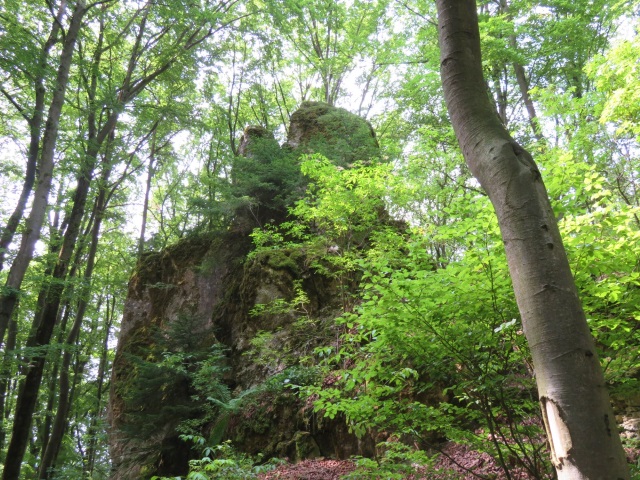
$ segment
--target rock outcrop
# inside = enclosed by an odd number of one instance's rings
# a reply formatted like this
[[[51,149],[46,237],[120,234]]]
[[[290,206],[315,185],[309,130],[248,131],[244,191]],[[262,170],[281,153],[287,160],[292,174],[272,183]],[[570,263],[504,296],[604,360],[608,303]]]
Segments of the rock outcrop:
[[[197,431],[204,436],[233,439],[234,445],[243,452],[301,460],[314,457],[345,458],[353,454],[371,454],[372,445],[358,440],[340,420],[320,421],[286,384],[317,381],[317,371],[299,361],[319,345],[336,338],[334,318],[342,312],[336,282],[315,270],[300,251],[283,249],[250,255],[253,247],[249,232],[264,223],[278,223],[285,219],[287,202],[303,191],[298,185],[297,156],[301,153],[320,152],[340,165],[370,159],[378,147],[370,124],[349,112],[322,104],[308,102],[292,115],[288,144],[281,149],[269,133],[260,127],[247,127],[239,148],[243,156],[254,164],[238,162],[235,186],[249,191],[255,203],[239,207],[231,225],[223,231],[192,236],[167,249],[144,255],[131,279],[114,364],[109,405],[110,441],[114,480],[149,478],[154,475],[185,475],[192,452],[189,445],[178,437],[186,431]],[[256,183],[251,176],[259,165],[277,161],[282,173]],[[302,292],[306,299],[304,316],[292,309],[256,308],[290,301]],[[220,394],[217,404],[207,404],[206,395]]]
[[[378,145],[373,127],[359,117],[341,108],[336,108],[320,102],[304,102],[298,110],[292,114],[287,143],[288,147],[307,153],[320,153],[333,160],[337,165],[345,167],[358,160],[368,160],[377,155]]]

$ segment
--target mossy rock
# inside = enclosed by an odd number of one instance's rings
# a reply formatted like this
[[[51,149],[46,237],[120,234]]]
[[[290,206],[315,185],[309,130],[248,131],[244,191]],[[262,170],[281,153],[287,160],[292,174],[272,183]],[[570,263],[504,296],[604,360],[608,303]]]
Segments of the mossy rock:
[[[293,441],[295,448],[295,460],[300,461],[307,459],[312,459],[319,458],[321,455],[320,448],[310,432],[304,431],[298,431],[294,436]]]
[[[264,162],[277,156],[281,156],[280,147],[272,132],[261,126],[247,126],[243,132],[238,149],[238,154],[243,157],[254,158]]]
[[[306,102],[292,115],[287,148],[281,149],[271,133],[261,127],[250,127],[245,130],[239,157],[235,158],[231,192],[240,200],[228,229],[192,235],[161,251],[144,254],[131,280],[114,369],[110,416],[112,431],[111,447],[118,456],[115,479],[141,478],[128,473],[125,463],[138,457],[128,450],[123,424],[128,414],[126,401],[135,385],[139,368],[132,355],[149,362],[159,360],[163,351],[192,351],[180,344],[180,348],[166,348],[158,342],[158,334],[172,344],[177,340],[172,329],[185,318],[194,319],[194,328],[183,329],[199,348],[214,341],[226,344],[230,368],[223,379],[228,388],[238,393],[266,382],[264,391],[247,396],[248,404],[230,417],[226,435],[234,440],[242,452],[271,456],[288,456],[300,460],[321,455],[339,457],[364,453],[342,419],[320,424],[293,391],[282,386],[285,381],[300,385],[313,381],[315,373],[297,364],[316,347],[336,338],[334,319],[342,310],[341,285],[314,266],[315,253],[288,247],[286,243],[273,250],[246,255],[253,249],[250,233],[254,227],[269,223],[276,225],[289,218],[288,207],[303,194],[305,185],[299,170],[300,154],[320,153],[344,168],[357,161],[375,161],[379,150],[373,129],[365,120],[343,109],[316,102]],[[181,453],[173,443],[177,439],[171,423],[147,443],[155,449],[154,458],[162,458],[162,466],[154,461],[147,475],[173,472],[172,464],[182,468],[188,455]],[[309,296],[302,313],[292,308],[252,315],[253,306],[281,300],[287,308],[295,298],[299,287]],[[172,384],[166,400],[188,419],[195,410],[182,408],[193,398],[188,385]],[[266,346],[274,352],[275,362],[268,363],[272,357],[252,354],[252,342],[260,332],[269,332],[271,340]],[[268,383],[268,378],[285,367],[286,377]]]
[[[258,264],[265,265],[277,270],[287,270],[294,274],[299,275],[301,272],[301,267],[300,263],[304,256],[300,249],[288,248],[283,248],[281,249],[276,249],[259,252],[253,256],[253,261]]]
[[[211,247],[212,241],[216,238],[214,233],[209,232],[186,237],[178,242],[160,251],[145,252],[140,259],[132,276],[130,283],[137,287],[145,288],[151,285],[159,288],[172,286],[167,279],[176,275],[180,275],[184,269],[201,263],[207,252]]]
[[[303,102],[298,110],[292,115],[287,144],[291,148],[295,149],[303,153],[319,153],[330,159],[337,165],[347,167],[356,161],[370,161],[379,155],[379,146],[372,126],[364,119],[344,109],[331,106],[321,102]]]

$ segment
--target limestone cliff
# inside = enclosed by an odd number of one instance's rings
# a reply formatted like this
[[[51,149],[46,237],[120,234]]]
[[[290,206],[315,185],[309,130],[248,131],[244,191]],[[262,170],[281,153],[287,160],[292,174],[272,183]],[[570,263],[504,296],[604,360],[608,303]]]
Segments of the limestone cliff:
[[[301,366],[300,359],[315,347],[337,337],[333,320],[341,311],[336,286],[331,278],[316,271],[299,251],[284,249],[250,256],[253,246],[249,235],[254,227],[285,220],[287,205],[302,193],[296,160],[300,153],[320,152],[340,165],[371,158],[378,146],[369,123],[344,110],[309,101],[292,115],[288,141],[282,149],[268,132],[258,127],[248,127],[240,144],[242,156],[235,168],[234,186],[249,191],[252,201],[237,208],[235,217],[225,230],[190,237],[167,249],[144,255],[131,279],[114,364],[109,405],[110,445],[114,468],[112,479],[119,480],[185,474],[192,454],[190,446],[178,437],[187,428],[213,438],[232,438],[236,447],[246,452],[300,459],[318,456],[337,457],[368,453],[371,446],[360,443],[339,420],[318,422],[307,404],[302,404],[285,383],[313,381],[314,369]],[[290,301],[302,293],[305,297],[306,323],[291,309],[263,309],[255,307]],[[255,183],[250,175],[260,174],[262,164],[272,177]],[[206,405],[206,395],[218,395],[217,403]]]

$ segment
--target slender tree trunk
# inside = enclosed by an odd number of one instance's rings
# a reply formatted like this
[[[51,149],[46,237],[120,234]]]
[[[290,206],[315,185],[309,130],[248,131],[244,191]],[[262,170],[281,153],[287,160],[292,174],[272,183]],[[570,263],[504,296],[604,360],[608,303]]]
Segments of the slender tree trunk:
[[[9,417],[9,413],[10,409],[7,400],[12,394],[11,382],[12,374],[17,368],[15,360],[15,352],[17,341],[17,320],[13,318],[9,325],[8,334],[5,350],[2,362],[0,380],[0,423],[2,423],[2,428],[0,428],[0,463],[4,463],[4,458],[2,454],[4,447],[6,436],[5,426]]]
[[[476,5],[474,0],[437,0],[441,57],[441,73],[447,105],[456,134],[467,163],[490,197],[498,218],[523,327],[532,355],[541,406],[553,462],[560,480],[595,479],[629,479],[629,473],[608,396],[602,371],[579,298],[559,232],[541,176],[531,156],[510,137],[493,110],[483,78]]]
[[[59,396],[58,405],[51,435],[46,444],[39,471],[38,479],[49,479],[51,475],[50,469],[54,467],[67,423],[70,405],[70,394],[69,373],[73,352],[71,346],[77,341],[88,303],[90,291],[90,284],[94,268],[102,220],[107,204],[107,184],[111,171],[111,158],[107,152],[104,163],[105,167],[102,174],[98,196],[96,200],[94,212],[94,219],[91,231],[91,240],[83,278],[83,287],[81,291],[74,321],[67,335],[65,350],[62,359],[59,381]],[[109,138],[113,140],[113,134]]]
[[[51,412],[55,411],[58,395],[57,380],[61,362],[56,353],[49,355],[50,362],[47,376],[49,380],[47,387],[47,403],[43,422],[38,431],[38,444],[41,445],[41,458],[44,454],[44,451],[49,440],[53,421]],[[62,342],[71,311],[70,306],[70,301],[67,301],[61,309],[60,318],[56,323],[60,325],[58,338],[55,343],[59,345],[63,343]],[[50,361],[52,356],[54,361]]]
[[[36,113],[33,119],[30,123],[31,138],[23,186],[17,204],[4,229],[0,238],[0,271],[3,269],[5,256],[7,250],[12,241],[20,221],[22,217],[35,180],[37,159],[39,151],[41,120],[41,116]]]
[[[34,79],[34,91],[35,95],[32,115],[28,116],[24,111],[21,112],[29,125],[30,138],[24,182],[16,207],[7,222],[0,237],[0,272],[3,268],[6,251],[12,241],[23,214],[35,180],[38,155],[40,151],[41,129],[44,115],[45,99],[45,92],[44,78],[49,60],[50,49],[57,43],[61,24],[66,8],[66,1],[62,1],[59,7],[57,15],[52,24],[49,36],[43,45],[38,64],[38,72]]]
[[[69,411],[70,401],[69,367],[70,367],[73,346],[77,339],[83,317],[76,313],[75,320],[69,333],[66,340],[66,348],[61,362],[58,389],[59,393],[56,414],[53,422],[51,434],[43,448],[44,452],[40,464],[38,475],[38,479],[47,479],[51,478],[51,467],[53,467],[62,441]]]
[[[97,377],[96,398],[93,414],[91,416],[91,421],[88,429],[89,443],[87,450],[86,459],[83,466],[83,471],[91,478],[95,465],[97,446],[98,441],[96,436],[98,420],[101,417],[104,407],[102,399],[104,392],[104,380],[108,370],[108,357],[109,345],[108,347],[110,332],[112,327],[116,309],[115,310],[116,298],[112,297],[111,299],[107,298],[106,303],[106,322]]]
[[[495,67],[493,73],[493,77],[492,81],[494,88],[495,102],[496,106],[496,110],[501,121],[506,128],[508,124],[507,113],[508,99],[506,90],[502,88],[501,79],[501,71],[500,67]]]
[[[28,341],[28,346],[38,347],[48,345],[51,339],[64,289],[64,280],[67,275],[68,265],[74,250],[83,217],[92,174],[100,146],[115,126],[118,117],[117,113],[112,113],[96,138],[89,142],[89,147],[86,160],[79,173],[77,186],[73,199],[72,207],[59,256],[51,277],[52,281],[46,293],[46,300],[41,311],[36,312],[36,317],[34,321],[35,333]],[[19,393],[16,408],[12,437],[7,456],[8,462],[13,459],[12,455],[19,456],[21,461],[24,454],[24,447],[20,450],[31,426],[31,418],[34,412],[45,363],[47,356],[43,354],[35,357],[31,361]],[[6,463],[4,480],[8,480],[15,477],[6,476],[7,468],[10,463]],[[19,470],[19,462],[17,466],[11,465]]]
[[[138,259],[142,256],[144,249],[145,236],[148,213],[149,201],[152,180],[154,175],[155,162],[156,134],[158,123],[157,121],[152,128],[152,135],[151,150],[149,158],[149,163],[147,175],[146,184],[142,214],[142,218],[140,234],[138,244]]]
[[[523,101],[527,111],[529,122],[535,137],[539,142],[543,142],[544,139],[533,101],[529,93],[529,83],[527,79],[524,67],[518,63],[514,61],[513,66],[516,77]]]
[[[24,276],[33,256],[35,245],[39,237],[48,205],[48,199],[51,188],[54,165],[54,156],[58,133],[59,122],[65,98],[71,64],[77,38],[86,9],[84,0],[79,0],[72,14],[61,52],[60,61],[56,80],[56,84],[49,110],[43,140],[39,168],[38,182],[34,195],[34,199],[21,241],[18,253],[9,271],[4,291],[0,297],[0,343],[4,337],[7,326],[15,308]],[[17,472],[10,467],[9,472],[17,477]],[[20,460],[24,454],[23,447]],[[8,456],[8,462],[12,457]]]

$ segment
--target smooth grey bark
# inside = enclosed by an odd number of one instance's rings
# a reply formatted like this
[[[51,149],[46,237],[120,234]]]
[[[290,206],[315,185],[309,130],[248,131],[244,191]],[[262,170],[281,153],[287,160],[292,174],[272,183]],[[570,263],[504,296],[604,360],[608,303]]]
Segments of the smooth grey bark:
[[[591,479],[629,479],[629,472],[612,411],[602,371],[585,317],[546,190],[539,172],[530,154],[514,141],[500,122],[491,104],[483,77],[476,5],[475,0],[437,0],[441,71],[445,97],[451,120],[467,164],[489,196],[497,215],[506,252],[510,272],[524,330],[532,355],[541,407],[551,451],[551,458],[560,480]]]

